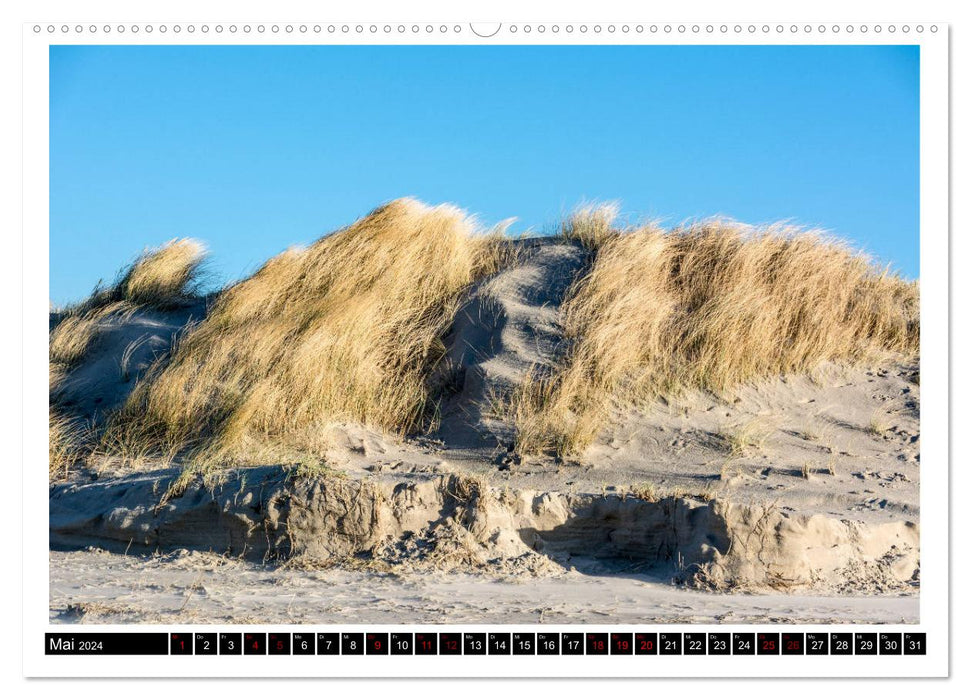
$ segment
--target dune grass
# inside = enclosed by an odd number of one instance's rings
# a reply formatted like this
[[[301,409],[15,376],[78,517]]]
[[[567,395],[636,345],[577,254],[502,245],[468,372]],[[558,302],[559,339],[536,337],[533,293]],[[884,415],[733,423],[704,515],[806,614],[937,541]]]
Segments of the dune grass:
[[[200,287],[205,277],[203,273],[206,257],[206,250],[202,243],[192,239],[183,238],[172,240],[158,248],[147,250],[126,270],[111,291],[111,296],[134,305],[160,309],[174,308],[193,301],[199,295]]]
[[[620,211],[620,205],[614,201],[607,203],[586,205],[575,210],[563,223],[560,230],[560,235],[566,240],[578,242],[591,251],[596,251],[609,240],[617,236],[619,232],[614,225]]]
[[[98,334],[103,321],[114,314],[121,313],[130,308],[125,302],[109,302],[102,306],[94,307],[64,316],[49,333],[49,360],[52,366],[56,365],[68,370],[82,361]]]
[[[517,427],[517,450],[523,453],[551,451],[560,454],[577,454],[593,440],[614,405],[639,404],[692,387],[721,392],[742,382],[775,375],[810,371],[824,361],[867,362],[897,354],[912,355],[919,351],[919,286],[873,266],[867,258],[816,232],[777,226],[756,229],[729,222],[709,221],[666,231],[652,224],[633,231],[606,231],[601,224],[614,218],[612,209],[600,215],[582,211],[580,225],[588,232],[573,238],[593,242],[594,259],[588,273],[574,284],[562,309],[562,320],[571,348],[550,377],[534,376],[514,393],[507,411]]]
[[[144,307],[163,310],[176,308],[196,301],[205,279],[206,250],[203,244],[193,239],[177,237],[156,248],[147,249],[120,272],[115,282],[107,286],[98,285],[88,298],[57,313],[57,326],[71,318],[87,317],[116,305],[128,307]]]
[[[270,260],[255,275],[223,291],[204,321],[184,337],[166,365],[157,367],[141,381],[108,430],[108,439],[155,445],[159,449],[188,448],[197,464],[240,464],[287,458],[302,451],[320,453],[323,430],[330,421],[350,420],[401,433],[417,429],[429,412],[427,377],[445,352],[441,338],[451,324],[461,295],[473,282],[496,269],[502,252],[502,235],[479,235],[473,221],[452,206],[430,207],[405,198],[379,208],[347,228],[320,239],[307,249],[288,251]]]
[[[49,413],[49,475],[51,479],[65,478],[69,473],[70,469],[82,461],[87,453],[87,432],[79,419],[69,417],[50,408]]]

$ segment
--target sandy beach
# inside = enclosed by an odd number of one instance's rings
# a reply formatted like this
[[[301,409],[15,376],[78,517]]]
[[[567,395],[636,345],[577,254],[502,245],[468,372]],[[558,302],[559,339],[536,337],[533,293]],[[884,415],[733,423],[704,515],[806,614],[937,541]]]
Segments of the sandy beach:
[[[238,624],[660,624],[686,623],[713,624],[915,623],[918,619],[918,596],[905,594],[841,596],[776,594],[741,595],[719,594],[673,587],[668,582],[634,574],[586,575],[571,570],[549,577],[522,579],[469,574],[421,573],[381,574],[335,568],[310,572],[262,565],[213,555],[181,551],[157,557],[134,557],[95,551],[51,552],[51,623]]]

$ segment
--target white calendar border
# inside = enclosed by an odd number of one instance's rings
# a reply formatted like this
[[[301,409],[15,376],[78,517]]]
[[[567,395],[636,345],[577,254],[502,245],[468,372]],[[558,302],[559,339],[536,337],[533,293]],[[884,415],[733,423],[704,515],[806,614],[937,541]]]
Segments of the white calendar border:
[[[939,22],[857,23],[835,22],[509,22],[472,25],[457,21],[317,22],[268,18],[260,22],[242,19],[219,22],[163,22],[39,21],[23,25],[24,84],[23,341],[24,588],[23,635],[24,673],[29,676],[176,676],[489,677],[608,677],[853,676],[876,677],[948,675],[948,541],[948,273],[948,25]],[[531,625],[463,625],[233,626],[75,625],[78,631],[428,631],[786,631],[922,631],[928,634],[928,656],[826,657],[703,657],[604,657],[345,657],[298,656],[288,657],[48,657],[42,651],[43,632],[66,632],[72,626],[49,623],[48,512],[36,504],[47,503],[47,474],[34,466],[46,462],[47,345],[48,265],[48,47],[52,44],[111,44],[475,44],[479,45],[580,44],[919,44],[921,48],[920,262],[922,339],[921,621],[915,626],[817,625],[756,626],[664,625],[561,626]]]

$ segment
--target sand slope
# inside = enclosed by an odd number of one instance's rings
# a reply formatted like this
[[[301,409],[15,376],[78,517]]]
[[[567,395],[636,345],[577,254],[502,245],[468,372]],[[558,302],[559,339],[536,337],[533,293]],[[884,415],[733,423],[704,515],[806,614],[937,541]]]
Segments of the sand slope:
[[[589,255],[581,246],[552,239],[534,239],[520,242],[517,256],[519,261],[477,287],[458,311],[453,328],[445,339],[448,350],[444,365],[450,373],[455,392],[446,394],[441,410],[441,423],[433,436],[452,449],[473,448],[499,449],[512,443],[512,427],[492,415],[496,402],[507,396],[530,371],[550,371],[566,349],[559,317],[559,309],[569,287],[583,269]]]

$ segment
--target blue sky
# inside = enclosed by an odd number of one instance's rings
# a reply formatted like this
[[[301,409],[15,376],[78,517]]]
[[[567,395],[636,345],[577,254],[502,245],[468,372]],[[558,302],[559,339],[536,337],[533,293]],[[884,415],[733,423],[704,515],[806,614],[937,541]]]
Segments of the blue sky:
[[[594,200],[619,200],[630,217],[662,217],[668,223],[719,214],[752,223],[786,220],[829,229],[911,278],[918,276],[918,47],[51,47],[51,299],[59,304],[83,298],[100,279],[108,280],[141,250],[181,235],[201,239],[211,248],[213,277],[221,283],[244,275],[291,244],[306,243],[349,223],[384,201],[409,194],[431,203],[454,202],[488,224],[516,216],[513,231],[546,230],[577,204]]]

